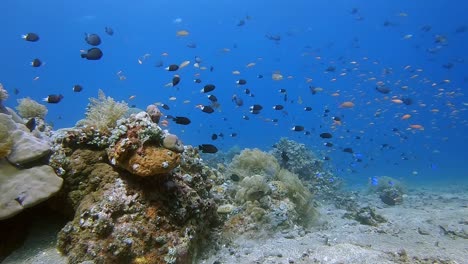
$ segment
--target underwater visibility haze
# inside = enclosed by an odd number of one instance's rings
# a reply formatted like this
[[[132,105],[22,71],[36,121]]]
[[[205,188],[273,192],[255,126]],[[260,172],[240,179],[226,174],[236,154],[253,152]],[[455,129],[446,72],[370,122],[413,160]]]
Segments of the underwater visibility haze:
[[[0,113],[6,107],[21,113],[22,121],[33,135],[36,124],[50,127],[40,132],[49,135],[61,129],[84,129],[88,139],[76,134],[57,137],[79,143],[63,146],[65,156],[72,157],[71,150],[87,144],[106,150],[108,163],[132,174],[142,175],[167,174],[197,155],[219,175],[210,194],[187,183],[204,199],[213,199],[219,207],[228,204],[263,216],[250,216],[257,220],[268,215],[266,206],[251,207],[254,201],[276,190],[272,186],[281,181],[290,183],[303,199],[312,201],[283,170],[287,169],[298,175],[304,186],[319,184],[316,180],[326,174],[326,187],[339,180],[341,190],[372,191],[388,206],[398,206],[403,196],[377,189],[384,180],[387,188],[407,193],[395,186],[401,183],[411,188],[431,188],[454,185],[466,186],[468,179],[467,153],[468,145],[468,99],[465,94],[468,83],[467,63],[468,57],[468,1],[389,1],[302,0],[296,1],[171,1],[167,0],[62,2],[50,0],[38,1],[17,0],[0,2],[3,13],[0,17],[2,56],[0,64],[0,81],[7,96],[0,97]],[[156,161],[163,164],[160,172],[138,172],[141,166],[121,161],[128,151],[144,152],[144,146],[158,137],[161,145],[175,153]],[[57,157],[60,148],[51,147],[49,164],[68,187],[66,178],[72,166]],[[267,162],[273,156],[277,160],[265,165],[272,170],[249,174],[232,164],[240,164],[244,155],[246,160]],[[31,99],[48,108],[41,116],[26,116],[19,106],[24,98]],[[62,229],[59,247],[72,264],[86,259],[74,252]],[[100,132],[91,132],[85,129],[94,129],[90,116],[94,105],[94,115],[106,120],[112,112],[117,117]],[[167,263],[190,263],[191,253],[168,256],[172,243],[159,261]],[[292,160],[288,143],[297,150],[305,148],[311,151],[314,160]],[[298,219],[315,216],[315,208],[309,208],[294,195],[289,198],[299,210],[306,210],[307,214],[298,213]],[[152,264],[148,255],[122,257],[114,251],[117,261]],[[182,176],[180,182],[170,180],[161,185],[165,192],[183,192],[179,184],[188,180]],[[142,127],[142,120],[155,123],[147,126],[162,132],[144,132],[145,138],[133,129]],[[117,147],[124,134],[133,145],[124,151]],[[203,174],[201,169],[182,165],[185,175]],[[30,163],[22,167],[9,156],[0,156],[19,169],[32,167]],[[151,118],[129,116],[145,110]],[[255,192],[245,189],[250,185],[264,186]],[[222,177],[231,181],[233,187],[223,187]],[[212,204],[196,205],[209,213]],[[161,111],[152,116],[148,104]],[[317,197],[324,194],[311,187],[310,192]],[[295,171],[292,162],[302,164],[304,168]],[[229,217],[233,210],[222,221],[239,224]],[[311,178],[300,174],[305,171],[315,175]],[[193,232],[203,234],[208,233],[195,228]],[[72,210],[80,210],[76,200]],[[119,124],[126,129],[116,133]],[[62,187],[58,195],[66,196]],[[105,109],[104,103],[115,104]],[[193,146],[190,153],[184,146]],[[132,138],[131,131],[140,135]],[[127,121],[116,121],[123,116]],[[103,135],[100,142],[96,133]],[[88,141],[91,134],[96,139]]]

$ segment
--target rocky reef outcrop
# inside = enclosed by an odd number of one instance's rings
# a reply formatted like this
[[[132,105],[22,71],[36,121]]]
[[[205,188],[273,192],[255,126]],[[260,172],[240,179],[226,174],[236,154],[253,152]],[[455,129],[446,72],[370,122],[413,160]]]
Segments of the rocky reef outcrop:
[[[200,161],[197,149],[184,145],[177,137],[161,129],[145,111],[117,120],[115,127],[104,134],[86,126],[60,131],[54,136],[55,148],[50,162],[65,180],[61,194],[63,211],[68,211],[73,218],[60,232],[58,238],[58,248],[73,263],[92,261],[96,263],[192,263],[197,257],[213,227],[218,224],[217,207],[210,193],[213,183],[209,176],[214,173]]]
[[[0,220],[6,219],[12,217],[26,209],[44,201],[59,191],[62,185],[62,178],[58,177],[52,168],[47,165],[47,158],[51,151],[51,147],[48,141],[43,135],[45,131],[39,131],[40,126],[35,126],[32,130],[21,123],[14,121],[13,114],[6,114],[0,113]]]
[[[235,237],[242,234],[252,237],[259,237],[297,226],[307,227],[313,224],[317,219],[318,214],[314,206],[313,195],[309,190],[307,183],[303,182],[297,175],[285,169],[281,169],[277,160],[270,154],[257,149],[244,149],[240,154],[235,156],[226,169],[224,182],[216,187],[214,196],[219,204],[218,213],[222,215],[224,220],[223,232],[224,238]]]

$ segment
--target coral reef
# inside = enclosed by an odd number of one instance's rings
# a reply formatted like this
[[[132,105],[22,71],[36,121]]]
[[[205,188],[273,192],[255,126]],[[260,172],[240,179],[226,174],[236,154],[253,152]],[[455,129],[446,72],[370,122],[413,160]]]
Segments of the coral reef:
[[[132,174],[145,177],[146,176],[151,176],[168,173],[180,164],[180,155],[170,150],[164,148],[152,146],[148,146],[141,149],[141,151],[135,151],[129,158],[122,162],[119,162],[119,166],[124,168]]]
[[[184,147],[175,135],[170,134],[166,131],[162,131],[152,120],[148,113],[141,112],[126,119],[119,120],[116,128],[111,131],[110,142],[110,146],[107,150],[109,159],[113,165],[123,168],[136,175],[143,176],[150,176],[167,173],[169,172],[180,164],[180,154],[177,152],[183,152]]]
[[[286,138],[281,138],[274,146],[274,147],[270,152],[278,161],[281,167],[286,169],[298,175],[302,179],[310,183],[309,186],[310,191],[318,198],[323,199],[327,199],[336,193],[342,186],[342,180],[335,176],[324,168],[322,160],[317,159],[315,154],[311,150],[307,149],[305,145]]]
[[[123,117],[128,110],[129,109],[127,103],[123,102],[116,102],[112,97],[107,97],[102,90],[98,90],[98,98],[89,98],[90,102],[87,107],[86,118],[81,120],[77,124],[77,126],[87,126],[93,128],[101,133],[105,134],[115,127],[117,120]]]
[[[364,225],[378,226],[378,224],[387,222],[387,220],[382,216],[376,213],[374,209],[368,206],[366,207],[359,208],[356,210],[351,212],[345,213],[344,217],[351,219],[353,219]]]
[[[118,120],[114,128],[105,133],[89,132],[89,128],[83,127],[61,131],[54,136],[54,152],[50,162],[64,178],[64,186],[60,195],[63,207],[73,219],[59,233],[58,249],[68,256],[71,263],[90,261],[97,263],[193,263],[197,257],[213,227],[218,223],[217,206],[211,195],[212,179],[217,174],[201,162],[197,149],[182,145],[178,138],[156,125],[148,113],[142,112]],[[137,171],[146,165],[150,171],[167,162],[168,167],[141,174]],[[147,158],[154,157],[156,151],[162,158],[149,164]],[[134,160],[135,155],[145,160],[139,161]],[[177,146],[178,152],[168,149]],[[168,155],[177,159],[172,161]],[[137,177],[139,176],[158,176],[156,177]]]
[[[269,178],[273,178],[279,171],[280,167],[277,161],[273,156],[258,149],[244,149],[240,154],[235,156],[230,164],[229,164],[227,172],[230,176],[234,174],[240,177],[240,181],[245,177],[256,175],[262,175]]]
[[[316,155],[310,150],[305,147],[305,145],[286,138],[282,138],[275,144],[271,153],[278,161],[281,167],[286,169],[298,175],[300,178],[309,179],[318,171],[322,171],[322,161],[316,158]]]
[[[305,227],[310,226],[317,218],[318,214],[314,207],[313,196],[308,189],[307,185],[295,174],[285,169],[279,169],[279,165],[272,155],[257,149],[246,149],[236,156],[228,167],[226,175],[226,182],[215,188],[224,198],[217,200],[221,205],[223,215],[226,221],[224,227],[224,233],[226,237],[230,237],[234,234],[239,232],[251,236],[259,236],[298,225]]]
[[[18,105],[16,109],[21,117],[28,119],[37,117],[43,119],[46,115],[48,111],[45,105],[40,104],[34,100],[30,98],[23,98],[18,100]]]
[[[370,182],[369,191],[378,194],[380,198],[385,204],[390,205],[395,205],[403,203],[403,196],[406,192],[404,185],[399,181],[393,178],[386,176],[379,177],[374,177]]]

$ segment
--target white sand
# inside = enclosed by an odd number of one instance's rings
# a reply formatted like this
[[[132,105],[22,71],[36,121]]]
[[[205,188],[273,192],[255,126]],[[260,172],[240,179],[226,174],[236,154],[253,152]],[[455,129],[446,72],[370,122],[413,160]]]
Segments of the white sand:
[[[346,211],[337,209],[332,204],[321,204],[321,224],[309,230],[298,228],[277,234],[261,241],[248,239],[241,237],[201,262],[211,264],[217,261],[223,263],[363,263],[468,263],[468,187],[457,186],[457,190],[449,189],[435,191],[427,189],[413,190],[406,196],[403,205],[391,206],[384,205],[376,196],[359,196],[358,201],[361,207],[368,205],[377,208],[377,212],[389,221],[376,227],[362,225],[355,221],[342,217]],[[36,225],[25,245],[7,258],[3,263],[46,263],[51,264],[66,263],[66,259],[58,254],[55,248],[55,236],[58,227],[48,227],[45,222]]]

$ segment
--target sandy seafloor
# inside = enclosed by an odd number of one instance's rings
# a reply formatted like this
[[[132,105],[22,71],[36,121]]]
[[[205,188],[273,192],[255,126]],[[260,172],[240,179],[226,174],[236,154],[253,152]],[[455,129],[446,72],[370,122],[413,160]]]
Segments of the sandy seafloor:
[[[355,196],[360,206],[369,205],[376,208],[377,212],[389,221],[376,227],[363,225],[353,220],[342,218],[346,211],[337,208],[332,204],[322,202],[319,209],[321,214],[319,222],[314,228],[306,230],[300,227],[278,233],[265,239],[255,240],[240,236],[229,245],[223,247],[199,263],[365,263],[468,263],[468,184],[432,188],[428,186],[409,189],[403,204],[395,206],[386,205],[374,194],[361,193]],[[55,235],[61,227],[44,219],[44,222],[37,222],[25,244],[5,259],[2,263],[66,263],[66,259],[60,255],[55,248]]]

